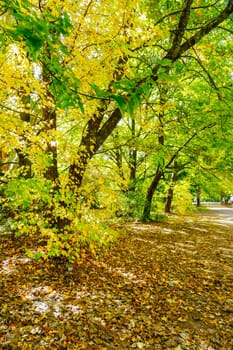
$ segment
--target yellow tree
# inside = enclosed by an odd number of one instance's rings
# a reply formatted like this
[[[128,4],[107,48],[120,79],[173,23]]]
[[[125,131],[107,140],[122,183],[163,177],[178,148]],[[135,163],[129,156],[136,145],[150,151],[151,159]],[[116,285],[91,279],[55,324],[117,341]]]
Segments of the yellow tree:
[[[1,54],[1,85],[3,92],[2,96],[1,133],[10,146],[6,150],[18,155],[19,166],[12,176],[17,178],[13,183],[19,187],[17,175],[24,173],[28,187],[33,186],[36,194],[31,204],[35,205],[43,189],[45,206],[50,216],[47,225],[56,232],[70,230],[76,215],[73,208],[80,196],[80,190],[87,167],[93,157],[102,146],[124,116],[133,115],[137,107],[146,100],[154,91],[157,83],[166,80],[172,68],[179,61],[181,65],[183,56],[196,46],[206,45],[205,38],[215,30],[225,31],[221,27],[233,12],[233,1],[220,1],[218,9],[209,1],[189,0],[178,3],[170,3],[164,0],[157,3],[149,1],[117,0],[110,2],[106,0],[84,2],[79,3],[67,0],[50,0],[44,1],[30,0],[18,0],[11,2],[5,1],[1,6],[2,19],[1,26],[1,37],[3,50]],[[14,192],[15,187],[9,186],[8,193]]]

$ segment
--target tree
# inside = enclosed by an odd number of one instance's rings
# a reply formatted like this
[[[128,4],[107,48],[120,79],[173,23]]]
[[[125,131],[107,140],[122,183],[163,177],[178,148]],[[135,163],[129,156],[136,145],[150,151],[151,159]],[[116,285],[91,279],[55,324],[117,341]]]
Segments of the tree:
[[[138,107],[145,111],[150,103],[157,100],[162,87],[166,86],[165,92],[170,90],[170,78],[174,82],[188,62],[193,61],[202,66],[204,65],[198,56],[194,59],[190,56],[194,49],[203,50],[208,46],[208,35],[214,42],[219,43],[219,33],[229,33],[229,18],[233,11],[233,3],[221,1],[218,8],[204,1],[199,4],[192,0],[187,0],[181,5],[164,1],[155,4],[150,2],[119,0],[111,4],[107,1],[75,3],[59,0],[42,2],[23,0],[9,3],[5,1],[1,7],[3,18],[1,25],[1,38],[4,51],[1,57],[2,70],[1,85],[3,91],[1,104],[3,109],[1,118],[1,134],[7,129],[7,133],[4,138],[10,146],[7,152],[18,156],[18,166],[7,177],[8,184],[5,193],[12,197],[15,206],[27,212],[28,221],[37,227],[32,212],[43,208],[47,213],[41,220],[46,220],[41,226],[53,242],[53,255],[59,254],[59,249],[64,248],[67,231],[72,237],[72,232],[80,230],[79,221],[83,215],[80,203],[86,204],[84,185],[87,170],[94,158],[124,118],[132,118],[131,132],[134,133]],[[130,149],[128,162],[132,187],[136,174],[136,149]],[[165,166],[169,167],[175,159],[176,151]],[[161,165],[156,171],[158,177],[165,172]],[[202,67],[202,71],[212,80],[206,69]],[[160,93],[160,107],[164,104]],[[160,135],[160,146],[164,145]],[[26,196],[22,198],[22,187]],[[59,247],[58,240],[63,240]],[[182,142],[179,150],[183,149]]]

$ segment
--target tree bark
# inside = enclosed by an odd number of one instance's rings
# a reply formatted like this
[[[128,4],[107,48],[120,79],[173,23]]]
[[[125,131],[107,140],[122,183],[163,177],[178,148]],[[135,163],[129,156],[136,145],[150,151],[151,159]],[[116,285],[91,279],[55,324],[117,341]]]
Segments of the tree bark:
[[[171,176],[170,184],[169,186],[168,193],[165,206],[165,213],[169,213],[171,212],[171,208],[174,194],[175,183],[176,183],[178,176],[177,171],[175,165],[174,166],[174,170]]]
[[[115,109],[105,123],[100,127],[101,123],[103,120],[106,112],[106,108],[99,108],[96,114],[88,121],[86,130],[83,134],[82,139],[80,143],[78,152],[75,161],[70,165],[69,172],[69,187],[73,192],[78,193],[80,188],[82,184],[84,174],[87,166],[89,162],[106,140],[115,128],[120,120],[122,116],[119,108]]]
[[[54,189],[59,185],[57,184],[59,173],[58,175],[57,152],[57,145],[56,140],[51,139],[46,142],[47,146],[45,152],[51,159],[51,163],[45,171],[44,175],[45,179],[52,181]],[[57,126],[57,117],[55,107],[42,106],[42,116],[41,121],[43,126],[41,131],[42,131],[49,135],[50,134],[52,135],[55,130],[56,132]],[[47,70],[47,68],[43,66],[42,78],[44,83],[48,86],[47,91],[47,95],[50,100],[54,102],[54,98],[49,89],[49,86],[52,84],[50,74]],[[50,52],[47,53],[50,55]]]
[[[26,178],[31,178],[32,176],[32,162],[29,160],[28,155],[27,149],[30,148],[31,144],[30,140],[25,136],[25,134],[20,135],[24,145],[24,148],[22,149],[17,148],[15,151],[16,151],[18,157],[20,170],[20,176]],[[25,106],[30,103],[30,96],[25,95],[25,91],[24,88],[21,88],[19,94],[22,100],[23,105]],[[20,114],[20,118],[22,122],[30,123],[31,121],[31,117],[30,113],[25,112],[21,112]]]
[[[138,150],[134,149],[130,151],[129,158],[129,167],[130,171],[129,178],[130,181],[129,186],[129,191],[130,191],[134,192],[136,189],[136,182],[137,164],[137,151]]]
[[[200,207],[201,205],[201,191],[199,188],[196,192],[197,203],[197,207]]]
[[[130,172],[129,177],[130,182],[129,185],[129,191],[134,192],[136,189],[136,182],[137,164],[137,149],[135,148],[129,150],[129,168]],[[131,126],[130,126],[132,138],[135,139],[136,137],[136,123],[135,118],[132,118],[131,121]]]
[[[147,221],[150,220],[150,217],[152,202],[154,194],[159,182],[161,179],[163,175],[163,171],[158,167],[155,175],[147,192],[146,201],[143,212],[142,219],[143,221]]]
[[[173,185],[171,184],[169,188],[167,197],[166,202],[165,209],[165,213],[171,213],[171,207],[173,199],[174,191],[174,183]]]

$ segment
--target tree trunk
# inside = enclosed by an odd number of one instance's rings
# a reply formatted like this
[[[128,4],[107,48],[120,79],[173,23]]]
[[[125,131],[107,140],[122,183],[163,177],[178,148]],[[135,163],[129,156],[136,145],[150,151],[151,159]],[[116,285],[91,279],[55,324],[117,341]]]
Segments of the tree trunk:
[[[134,192],[136,189],[136,181],[137,163],[137,151],[136,149],[132,149],[134,150],[130,151],[129,158],[129,167],[130,171],[129,178],[130,181],[129,186],[129,191]]]
[[[62,231],[66,225],[71,223],[65,219],[67,218],[62,218],[55,214],[55,210],[58,204],[65,207],[65,204],[61,202],[58,203],[59,199],[59,195],[55,200],[55,195],[57,195],[60,189],[59,174],[58,170],[57,153],[57,142],[55,137],[55,133],[57,129],[57,115],[55,106],[54,97],[49,88],[52,84],[51,73],[48,71],[46,66],[44,66],[42,72],[42,81],[46,84],[47,88],[46,94],[49,100],[54,102],[54,106],[50,106],[44,105],[42,108],[41,122],[42,124],[41,132],[47,135],[45,140],[46,144],[46,147],[44,151],[45,157],[49,157],[49,164],[44,171],[43,175],[45,180],[49,180],[47,181],[50,182],[50,194],[49,201],[45,205],[43,209],[44,211],[44,217],[51,228],[56,227],[58,232],[62,232]],[[47,53],[50,59],[50,54],[49,49]]]
[[[45,152],[51,159],[50,164],[45,171],[44,175],[45,179],[50,180],[53,184],[52,186],[57,189],[58,183],[57,184],[59,173],[58,175],[57,156],[57,145],[56,140],[49,139],[46,140],[47,146]],[[49,135],[53,135],[53,133],[57,128],[57,117],[55,107],[42,106],[42,124],[43,126],[42,131]],[[43,81],[48,87],[47,91],[47,95],[50,100],[54,101],[54,97],[50,91],[49,87],[52,83],[50,73],[48,72],[46,67],[43,67],[43,71],[42,75]],[[47,55],[50,55],[49,51]]]
[[[77,195],[81,186],[83,179],[84,174],[86,170],[86,168],[89,162],[93,155],[92,152],[81,150],[81,146],[77,155],[77,160],[70,165],[69,172],[69,185],[68,185],[70,190]]]
[[[32,164],[30,160],[29,160],[27,156],[22,150],[18,149],[16,149],[17,154],[19,162],[19,167],[21,168],[20,175],[22,177],[27,178],[31,178],[32,176],[32,169],[31,171]]]
[[[144,221],[148,221],[150,220],[150,216],[152,203],[153,196],[161,179],[163,175],[163,171],[159,168],[158,168],[151,184],[147,192],[146,202],[144,208],[142,219]]]
[[[89,162],[95,154],[115,128],[122,117],[119,107],[115,109],[105,123],[101,126],[102,121],[106,115],[106,106],[103,106],[98,109],[96,114],[88,121],[86,129],[83,134],[82,139],[79,146],[79,151],[77,152],[76,159],[70,166],[69,171],[69,189],[77,195],[82,184],[84,173],[85,175],[86,168]]]
[[[137,163],[137,152],[136,148],[132,148],[134,149],[129,149],[129,168],[130,172],[129,177],[130,182],[129,185],[129,191],[134,192],[136,188],[136,181]],[[136,123],[135,118],[131,118],[131,122],[130,127],[131,135],[133,139],[136,139]]]
[[[201,199],[200,194],[201,196],[201,191],[199,188],[196,193],[197,201],[197,207],[200,207],[201,205]]]
[[[50,180],[55,183],[58,179],[59,173],[58,175],[57,156],[57,145],[56,140],[48,140],[47,143],[47,147],[45,151],[45,152],[47,156],[48,154],[51,159],[51,163],[47,168],[44,174],[44,177],[48,180]],[[54,110],[50,110],[50,109],[46,107],[44,108],[43,109],[43,113],[44,131],[49,134],[50,133],[54,133],[52,132],[56,131],[57,125],[57,120],[56,111]],[[58,184],[54,184],[56,188]]]
[[[179,168],[177,164],[177,162],[175,162],[174,165],[174,169],[171,175],[170,183],[168,191],[168,193],[165,206],[165,213],[170,213],[171,211],[171,207],[173,199],[174,193],[175,184],[178,178],[178,174]]]
[[[167,197],[166,202],[165,209],[165,213],[169,213],[171,212],[171,208],[174,192],[174,183],[172,183],[169,188]]]
[[[26,137],[24,133],[20,136],[24,145],[24,148],[22,149],[17,148],[15,151],[16,151],[18,157],[20,170],[20,176],[26,178],[31,178],[32,176],[32,162],[29,160],[28,155],[27,149],[31,147],[31,141]],[[30,103],[31,97],[25,94],[25,92],[24,88],[21,88],[19,93],[19,97],[21,97],[23,105],[25,106]],[[31,117],[30,113],[25,112],[21,112],[20,114],[20,118],[22,122],[30,123],[31,121]]]

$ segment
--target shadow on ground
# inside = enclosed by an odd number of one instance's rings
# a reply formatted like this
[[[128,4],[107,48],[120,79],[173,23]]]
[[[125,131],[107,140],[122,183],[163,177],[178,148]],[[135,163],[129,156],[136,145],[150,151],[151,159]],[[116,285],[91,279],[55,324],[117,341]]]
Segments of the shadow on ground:
[[[137,349],[216,350],[220,349],[229,350],[233,349],[233,227],[233,210],[224,211],[216,208],[202,213],[184,217],[171,216],[167,222],[158,224],[129,223],[124,226],[126,232],[110,251],[97,260],[85,258],[79,264],[69,269],[59,264],[31,260],[24,255],[26,238],[14,240],[8,235],[1,235],[1,287],[0,344],[3,349],[74,349],[103,350],[118,349],[122,350]],[[33,247],[36,242],[30,242]]]

